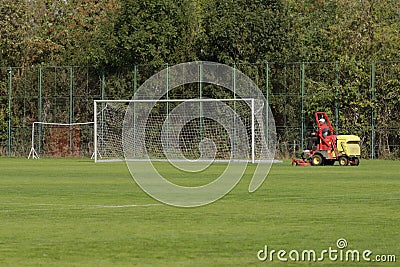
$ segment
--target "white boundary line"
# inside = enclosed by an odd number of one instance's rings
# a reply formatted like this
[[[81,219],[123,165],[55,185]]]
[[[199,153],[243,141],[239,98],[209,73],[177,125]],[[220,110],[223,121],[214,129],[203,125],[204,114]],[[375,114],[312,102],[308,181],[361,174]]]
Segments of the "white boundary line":
[[[124,208],[139,207],[143,207],[160,206],[164,204],[159,203],[137,204],[114,205],[98,205],[76,204],[59,204],[39,203],[35,204],[19,203],[0,203],[2,205],[7,205],[22,206],[24,209],[6,209],[0,210],[0,213],[20,212],[35,211],[61,210],[72,210],[77,209],[81,210],[86,209],[117,209]],[[27,207],[55,207],[53,208],[34,208],[30,209]]]

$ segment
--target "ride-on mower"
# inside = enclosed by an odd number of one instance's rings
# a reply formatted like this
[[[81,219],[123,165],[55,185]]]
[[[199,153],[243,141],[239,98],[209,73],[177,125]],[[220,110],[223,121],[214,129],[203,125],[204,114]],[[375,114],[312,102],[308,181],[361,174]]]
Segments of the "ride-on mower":
[[[335,161],[338,161],[340,166],[344,166],[348,165],[357,166],[359,165],[360,150],[360,138],[355,135],[335,135],[332,125],[326,113],[324,112],[315,112],[315,118],[317,126],[316,132],[312,133],[310,137],[307,138],[307,149],[302,152],[302,159],[292,158],[292,165],[301,166],[305,166],[334,165]]]

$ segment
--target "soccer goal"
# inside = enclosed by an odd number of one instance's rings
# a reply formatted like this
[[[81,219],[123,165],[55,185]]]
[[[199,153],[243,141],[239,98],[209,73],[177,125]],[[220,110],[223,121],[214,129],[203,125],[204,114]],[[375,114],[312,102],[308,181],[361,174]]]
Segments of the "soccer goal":
[[[201,160],[228,161],[234,160],[252,162],[263,159],[265,152],[265,140],[268,129],[264,127],[265,113],[264,103],[255,99],[250,98],[246,99],[170,99],[148,100],[94,100],[94,162],[109,161],[136,160],[182,160],[197,161]]]
[[[93,156],[93,131],[94,122],[74,123],[59,123],[37,122],[32,123],[31,144],[31,148],[27,159],[33,158],[34,159],[42,157],[78,157]]]

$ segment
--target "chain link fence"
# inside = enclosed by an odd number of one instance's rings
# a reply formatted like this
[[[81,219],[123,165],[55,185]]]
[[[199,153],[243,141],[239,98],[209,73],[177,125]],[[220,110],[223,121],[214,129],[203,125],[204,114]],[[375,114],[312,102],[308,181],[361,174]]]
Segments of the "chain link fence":
[[[312,62],[237,64],[232,67],[250,77],[264,93],[274,115],[278,137],[277,158],[290,158],[306,146],[306,138],[314,129],[314,111],[324,111],[329,115],[337,134],[354,134],[361,137],[362,158],[400,158],[400,62],[346,62],[342,63],[336,62],[318,63]],[[0,156],[27,156],[31,148],[31,135],[33,122],[61,123],[79,123],[93,121],[93,100],[98,99],[130,99],[142,83],[159,71],[168,67],[168,65],[137,65],[130,67],[111,68],[99,67],[8,67],[0,68]],[[200,97],[233,98],[225,89],[204,84],[182,86],[165,97],[172,98],[196,98]],[[81,141],[85,148],[80,151],[79,156],[90,156],[93,151],[91,131],[83,128]]]

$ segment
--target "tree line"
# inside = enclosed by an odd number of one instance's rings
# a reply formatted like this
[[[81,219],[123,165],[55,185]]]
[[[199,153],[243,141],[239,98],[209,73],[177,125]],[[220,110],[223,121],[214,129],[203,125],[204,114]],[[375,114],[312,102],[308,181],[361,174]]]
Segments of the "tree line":
[[[399,1],[351,0],[324,1],[320,0],[206,0],[104,0],[1,0],[0,5],[0,47],[1,51],[0,66],[74,65],[85,66],[149,64],[177,63],[195,60],[209,60],[223,63],[244,62],[254,63],[263,61],[280,62],[314,61],[318,62],[353,61],[399,61],[400,30]]]

